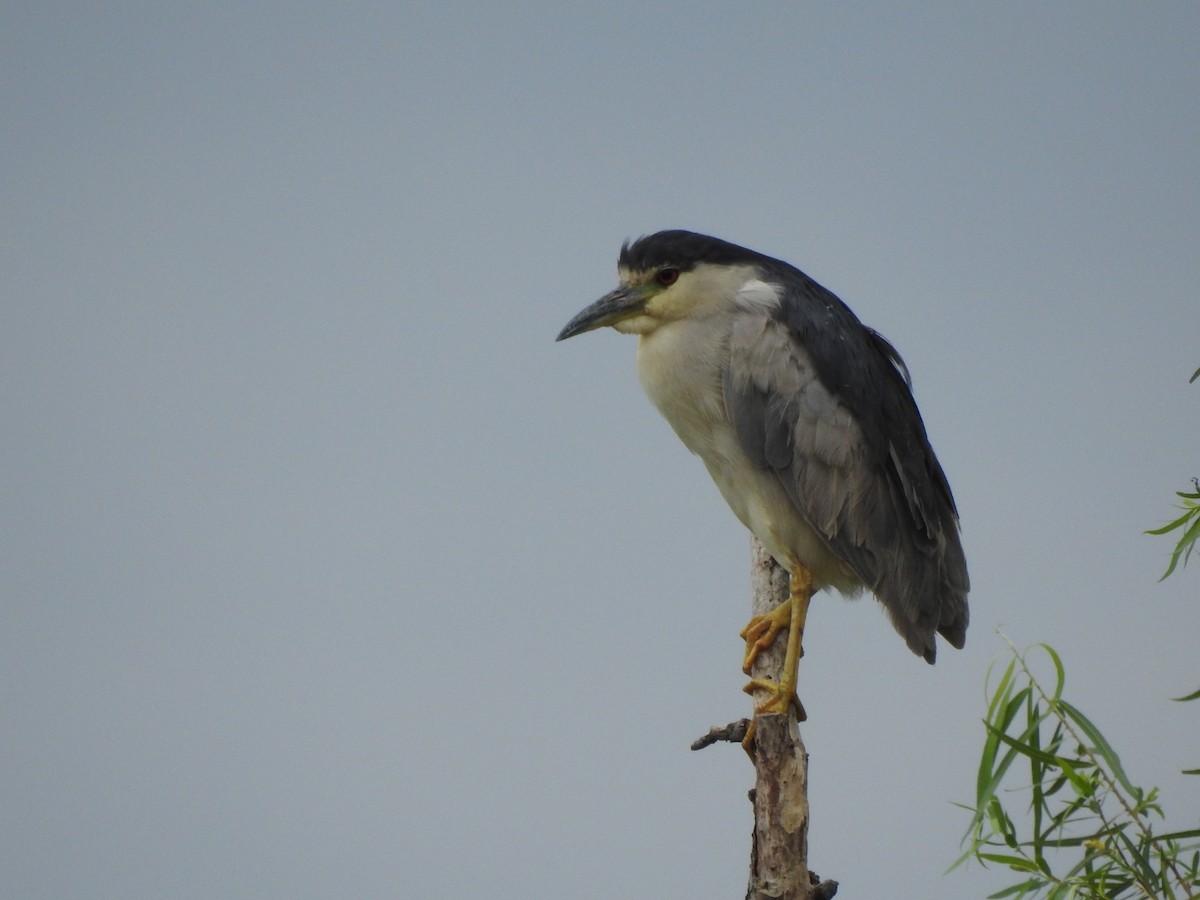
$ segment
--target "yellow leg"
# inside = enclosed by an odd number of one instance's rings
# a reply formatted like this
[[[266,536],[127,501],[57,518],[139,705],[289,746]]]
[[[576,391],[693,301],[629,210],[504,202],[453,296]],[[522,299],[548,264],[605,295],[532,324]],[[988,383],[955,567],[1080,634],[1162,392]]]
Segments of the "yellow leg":
[[[791,568],[789,598],[768,614],[754,617],[740,635],[747,641],[743,667],[748,675],[760,652],[770,646],[783,628],[788,629],[788,639],[783,666],[778,681],[765,678],[752,678],[745,688],[746,693],[762,690],[769,692],[770,697],[756,708],[755,716],[768,713],[787,714],[793,703],[799,721],[805,721],[806,714],[796,692],[798,681],[798,663],[803,654],[803,633],[810,601],[814,592],[812,575],[803,565],[796,563]],[[753,721],[742,745],[748,749],[752,746],[754,727]]]

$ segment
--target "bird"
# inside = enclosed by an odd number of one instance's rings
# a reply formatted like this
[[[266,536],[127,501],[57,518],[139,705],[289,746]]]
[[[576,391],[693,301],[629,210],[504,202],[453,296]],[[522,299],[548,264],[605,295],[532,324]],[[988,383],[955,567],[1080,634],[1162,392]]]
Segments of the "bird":
[[[789,574],[789,597],[765,615],[754,616],[744,630],[743,671],[749,675],[759,654],[787,631],[787,649],[779,679],[752,678],[745,691],[766,692],[754,715],[794,711],[801,722],[806,715],[797,695],[798,666],[809,604],[815,591],[832,588],[851,598],[867,590],[879,600],[908,648],[931,664],[936,661],[936,635],[961,650],[967,630],[969,580],[955,501],[914,399],[908,368],[891,342],[862,322],[841,299],[791,264],[722,239],[685,230],[665,230],[623,243],[618,260],[619,286],[575,315],[557,335],[558,342],[603,327],[638,336],[637,369],[643,389],[689,451],[699,456],[733,513]]]

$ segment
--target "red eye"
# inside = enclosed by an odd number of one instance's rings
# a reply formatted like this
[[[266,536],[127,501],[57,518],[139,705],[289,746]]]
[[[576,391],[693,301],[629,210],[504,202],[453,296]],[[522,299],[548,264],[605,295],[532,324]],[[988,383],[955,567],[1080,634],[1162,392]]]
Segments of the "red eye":
[[[678,279],[680,275],[680,270],[676,268],[668,268],[659,269],[654,278],[658,284],[664,287],[668,287],[674,284]]]

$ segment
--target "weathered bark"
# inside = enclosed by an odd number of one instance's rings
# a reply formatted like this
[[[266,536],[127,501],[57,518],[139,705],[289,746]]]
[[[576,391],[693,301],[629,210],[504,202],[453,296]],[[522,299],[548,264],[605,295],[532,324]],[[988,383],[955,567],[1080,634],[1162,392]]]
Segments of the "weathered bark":
[[[758,716],[753,743],[756,782],[750,796],[754,811],[749,883],[745,900],[832,900],[838,889],[837,881],[821,881],[807,867],[807,840],[809,817],[807,793],[807,755],[799,731],[794,707],[785,715],[775,714]],[[753,610],[755,616],[769,612],[789,597],[789,574],[770,557],[757,539],[752,539],[752,564]],[[758,654],[752,676],[778,680],[787,649],[784,633],[771,646]],[[691,745],[694,751],[718,742],[742,742],[751,720],[743,719],[724,726],[717,726]]]
[[[753,741],[756,782],[752,795],[754,822],[747,900],[827,900],[836,894],[837,882],[822,882],[810,873],[807,863],[807,840],[809,821],[807,789],[808,757],[800,734],[795,709],[789,709],[788,714],[759,715]],[[757,539],[752,540],[753,613],[757,615],[768,613],[788,597],[788,573],[770,557]],[[783,634],[771,647],[759,654],[752,675],[778,680],[787,646]]]

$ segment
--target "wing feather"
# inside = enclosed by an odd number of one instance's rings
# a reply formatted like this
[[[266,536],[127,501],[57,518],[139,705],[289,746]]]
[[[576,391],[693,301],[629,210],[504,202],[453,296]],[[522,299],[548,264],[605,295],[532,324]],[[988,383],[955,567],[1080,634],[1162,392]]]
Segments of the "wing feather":
[[[796,510],[886,606],[894,625],[913,651],[933,663],[936,631],[957,647],[963,646],[968,618],[966,596],[969,585],[953,498],[910,391],[907,369],[891,343],[863,325],[839,299],[803,275],[800,291],[795,288],[796,270],[791,270],[777,306],[744,308],[736,316],[730,343],[730,363],[725,382],[725,404],[743,450],[756,467],[774,472]]]

